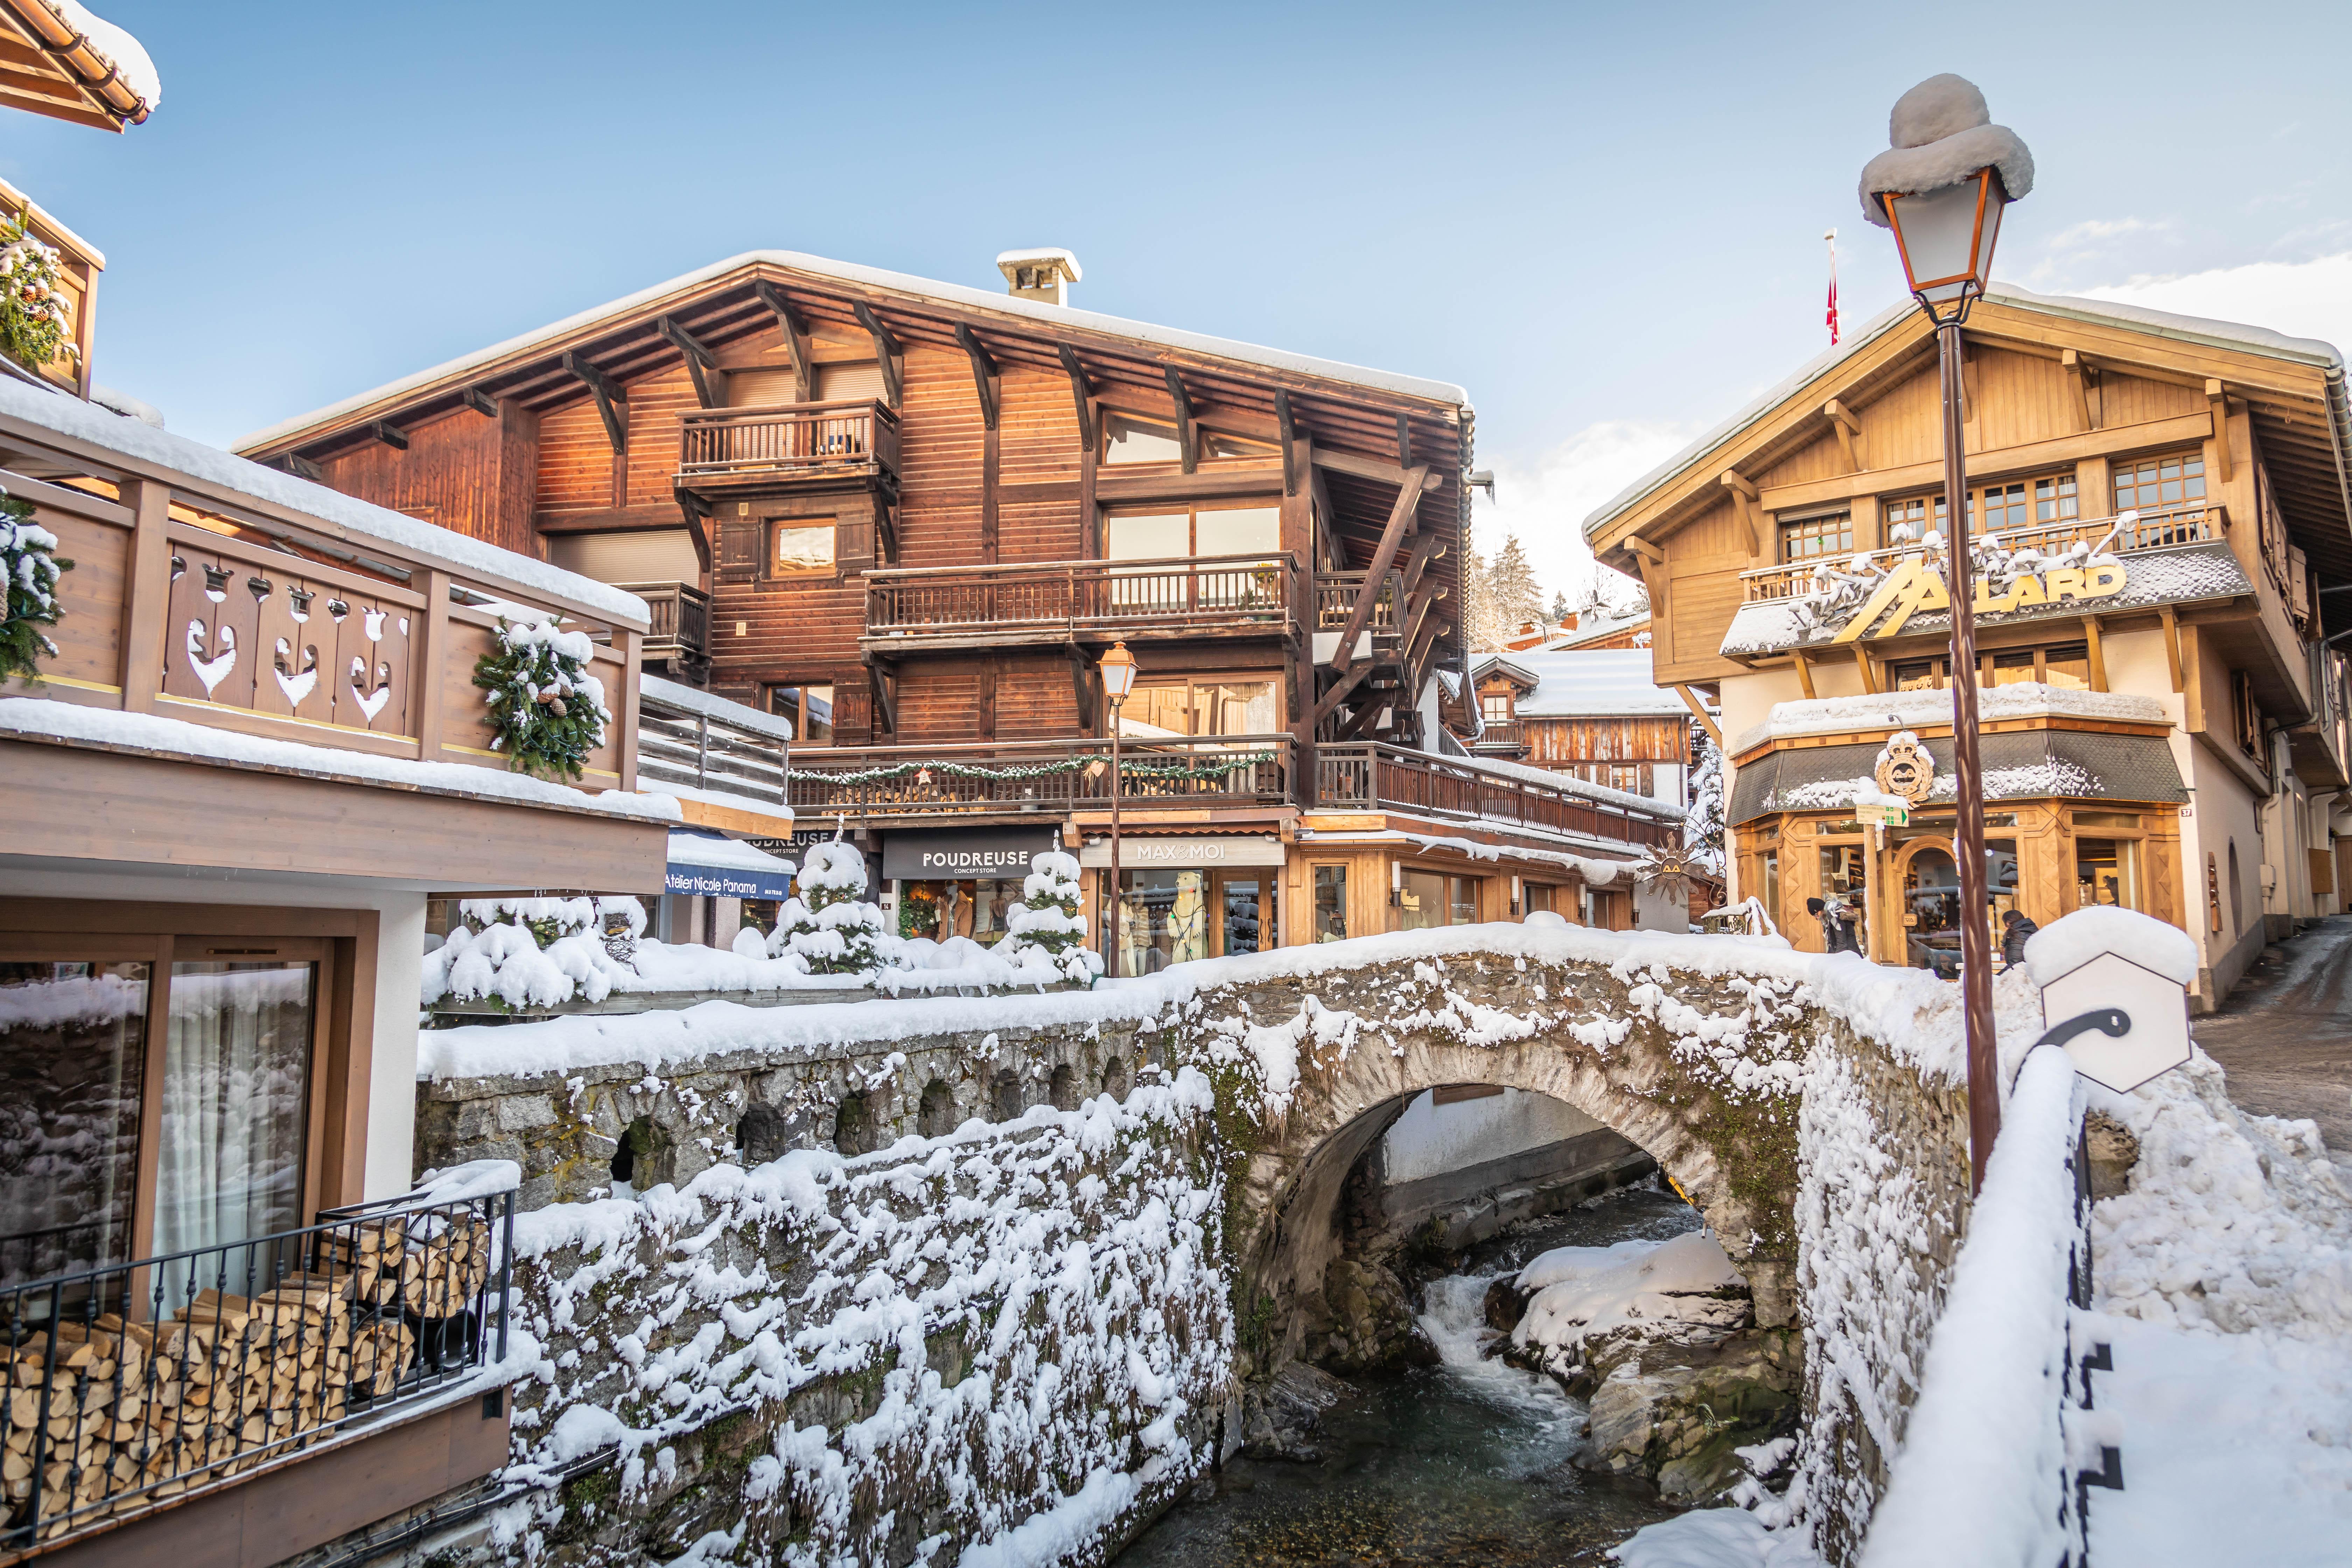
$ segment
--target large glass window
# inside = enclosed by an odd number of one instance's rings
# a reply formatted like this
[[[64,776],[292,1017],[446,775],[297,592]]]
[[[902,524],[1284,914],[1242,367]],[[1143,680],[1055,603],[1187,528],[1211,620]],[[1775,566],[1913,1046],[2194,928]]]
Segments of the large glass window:
[[[767,689],[769,712],[792,723],[794,744],[812,746],[829,746],[835,743],[835,688],[829,684],[814,685],[771,685]]]
[[[1345,940],[1348,935],[1347,896],[1347,867],[1343,865],[1326,865],[1314,868],[1314,940],[1318,942]]]
[[[2201,504],[2206,499],[2205,472],[2201,451],[2117,460],[2112,469],[2116,513],[2128,510],[2149,510]]]
[[[1139,737],[1264,735],[1279,731],[1282,723],[1278,679],[1271,674],[1239,674],[1229,676],[1154,676],[1141,679],[1121,710],[1121,734]]]
[[[0,963],[0,1286],[126,1262],[137,1250],[132,1233],[152,964],[134,962]]]
[[[1246,556],[1271,553],[1280,547],[1280,514],[1278,506],[1242,504],[1230,506],[1205,505],[1110,512],[1106,526],[1106,558],[1114,561],[1168,560],[1193,557]]]
[[[1218,878],[1218,892],[1222,913],[1220,955],[1259,952],[1263,941],[1263,921],[1271,912],[1269,901],[1272,884],[1256,877],[1226,876]]]
[[[2109,906],[2145,910],[2140,886],[2139,841],[2135,839],[2078,837],[2075,841],[2076,907]]]
[[[1399,890],[1400,927],[1405,931],[1430,929],[1448,925],[1478,922],[1478,879],[1409,868],[1402,872]]]
[[[1173,963],[1208,957],[1209,872],[1188,869],[1152,869],[1120,872],[1121,891],[1118,921],[1122,974],[1131,976],[1157,973]]]
[[[1853,552],[1854,542],[1851,514],[1841,512],[1783,522],[1780,526],[1780,559],[1785,563],[1848,557]]]

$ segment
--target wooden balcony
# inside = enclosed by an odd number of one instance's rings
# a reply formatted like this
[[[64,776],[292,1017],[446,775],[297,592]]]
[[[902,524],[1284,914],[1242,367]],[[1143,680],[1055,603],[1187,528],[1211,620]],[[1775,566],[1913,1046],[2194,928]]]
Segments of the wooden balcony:
[[[1219,637],[1290,637],[1301,579],[1294,558],[1281,555],[1110,562],[1092,561],[924,569],[886,569],[867,573],[866,630],[860,646],[875,651],[943,650],[1044,643],[1136,641]]]
[[[1554,785],[1464,759],[1442,757],[1377,743],[1319,745],[1316,752],[1315,805],[1324,810],[1389,809],[1591,836],[1638,847],[1679,845],[1682,840],[1681,813],[1662,804],[1653,813],[1593,798],[1564,784]]]
[[[689,410],[683,415],[677,486],[698,493],[738,493],[816,484],[878,482],[895,493],[900,468],[898,415],[879,399],[856,399],[771,406]]]
[[[870,820],[1035,816],[1045,822],[1079,810],[1108,810],[1111,795],[1109,740],[1072,739],[963,746],[926,745],[851,749],[803,748],[793,754],[789,782],[790,802],[795,813],[815,818],[839,810]],[[1212,807],[1274,806],[1292,803],[1294,737],[1276,735],[1125,740],[1121,746],[1122,805],[1130,808],[1173,805]]]
[[[2211,504],[2140,512],[2133,522],[2124,523],[2114,518],[2074,519],[1997,532],[1993,537],[2011,552],[2028,546],[2047,555],[2071,550],[2079,542],[2118,554],[2223,542],[2228,522],[2222,506]],[[1743,604],[1806,596],[1816,570],[1824,563],[1843,571],[1855,557],[1849,555],[1764,567],[1741,574]],[[1924,554],[1924,546],[1916,542],[1859,553],[1879,568]]]
[[[1361,572],[1318,574],[1315,576],[1316,629],[1336,633],[1344,629],[1366,574]],[[1402,584],[1397,573],[1386,574],[1367,626],[1378,637],[1393,637],[1399,629],[1397,617]]]
[[[698,680],[707,675],[710,661],[710,595],[694,584],[678,582],[618,584],[614,585],[645,599],[650,613],[650,623],[641,646],[641,657],[648,662],[660,662]]]

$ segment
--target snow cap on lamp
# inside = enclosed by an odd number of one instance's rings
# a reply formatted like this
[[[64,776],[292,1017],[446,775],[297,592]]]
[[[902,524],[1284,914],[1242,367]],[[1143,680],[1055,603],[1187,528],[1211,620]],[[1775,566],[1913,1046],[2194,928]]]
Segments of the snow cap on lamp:
[[[1958,74],[1941,73],[1916,85],[1898,100],[1890,115],[1890,149],[1874,157],[1863,171],[1858,195],[1866,220],[1884,228],[1890,225],[1878,197],[1881,193],[1916,195],[1958,184],[1988,166],[1995,170],[2008,200],[2017,200],[2031,193],[2034,170],[2032,157],[2020,137],[2005,126],[1993,125],[1981,90]]]

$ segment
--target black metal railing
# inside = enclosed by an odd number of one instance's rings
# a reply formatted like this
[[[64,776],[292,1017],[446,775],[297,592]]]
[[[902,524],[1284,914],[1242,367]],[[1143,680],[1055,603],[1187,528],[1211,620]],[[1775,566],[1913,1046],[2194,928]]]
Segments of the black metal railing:
[[[505,1353],[515,1193],[509,1191],[453,1200],[412,1195],[321,1213],[317,1224],[265,1237],[128,1262],[0,1289],[0,1347],[10,1362],[5,1403],[0,1409],[0,1493],[6,1504],[0,1552],[31,1547],[278,1459],[314,1443],[346,1420],[431,1395]]]

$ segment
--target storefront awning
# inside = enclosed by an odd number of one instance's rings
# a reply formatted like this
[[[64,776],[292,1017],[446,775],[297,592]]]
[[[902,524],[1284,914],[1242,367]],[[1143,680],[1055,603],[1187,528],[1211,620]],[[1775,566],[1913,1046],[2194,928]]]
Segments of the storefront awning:
[[[2189,798],[2166,738],[2052,729],[1983,734],[1979,742],[1987,802],[2051,796],[2158,803],[2185,803]],[[1866,743],[1776,751],[1739,767],[1734,779],[1730,821],[1736,826],[1778,812],[1820,810],[1852,805],[1852,793],[1839,787],[1873,773],[1881,745]],[[1922,742],[1936,761],[1936,778],[1927,806],[1953,802],[1952,741],[1947,736]]]
[[[740,842],[714,834],[674,831],[669,835],[665,889],[668,893],[714,897],[782,899],[791,897],[794,863]]]

